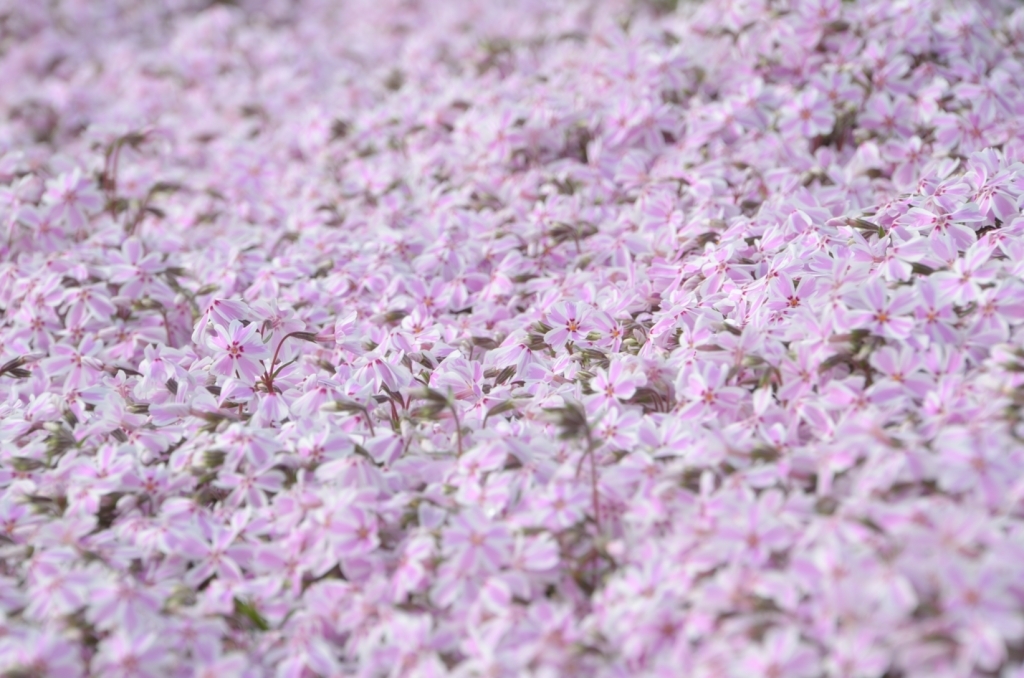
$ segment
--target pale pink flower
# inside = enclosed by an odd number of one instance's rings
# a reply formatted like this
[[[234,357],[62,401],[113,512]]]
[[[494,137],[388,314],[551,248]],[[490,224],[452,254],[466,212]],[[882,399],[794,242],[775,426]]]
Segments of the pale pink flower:
[[[590,310],[585,304],[577,302],[561,302],[548,313],[549,325],[553,328],[545,334],[544,340],[552,346],[563,347],[569,342],[577,343],[583,340],[592,327],[589,322]]]
[[[492,522],[480,512],[469,509],[462,511],[450,520],[448,525],[442,532],[442,553],[458,570],[466,575],[482,572],[494,571],[505,564],[510,556],[512,546],[507,526],[499,522]]]
[[[46,191],[43,196],[44,203],[51,206],[51,214],[64,221],[76,232],[82,231],[90,215],[103,206],[102,197],[90,180],[82,176],[82,171],[78,167],[47,182]]]
[[[215,335],[208,340],[210,348],[217,352],[210,371],[215,374],[227,377],[238,376],[253,382],[267,370],[259,360],[270,357],[270,350],[258,336],[256,332],[258,328],[255,324],[243,325],[239,320],[232,320],[227,326],[215,325]]]
[[[798,94],[783,108],[783,115],[779,126],[781,131],[789,135],[795,134],[806,138],[810,138],[829,133],[833,128],[835,117],[830,102],[814,90],[807,90]]]
[[[647,380],[645,373],[629,368],[636,366],[629,365],[622,360],[616,359],[611,362],[607,370],[599,370],[594,378],[590,380],[590,386],[596,393],[593,402],[603,406],[630,399],[636,392],[637,388],[646,384]]]

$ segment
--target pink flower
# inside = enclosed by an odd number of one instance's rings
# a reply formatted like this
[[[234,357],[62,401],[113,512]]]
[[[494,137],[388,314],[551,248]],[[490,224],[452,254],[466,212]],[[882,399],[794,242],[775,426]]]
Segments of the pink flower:
[[[83,176],[81,171],[78,167],[49,181],[42,200],[51,207],[51,214],[64,221],[77,232],[82,231],[88,219],[89,213],[94,212],[102,206],[102,196],[95,188],[92,182]]]
[[[259,426],[268,427],[275,427],[288,418],[290,411],[288,400],[284,394],[276,392],[259,392],[255,394],[257,400],[256,415],[255,420]]]
[[[341,558],[353,558],[367,555],[375,550],[379,545],[377,517],[370,511],[355,503],[361,498],[364,502],[369,495],[349,495],[337,502],[332,512],[324,517],[325,530],[331,537],[337,556]]]
[[[624,361],[617,359],[611,362],[607,370],[599,370],[594,378],[590,382],[590,386],[597,393],[591,402],[601,406],[605,406],[630,399],[635,393],[637,388],[647,383],[647,377],[641,372],[629,369]]]
[[[150,587],[137,580],[129,579],[120,581],[109,581],[93,587],[90,592],[86,617],[100,629],[132,629],[151,624],[161,608],[168,591],[166,586]]]
[[[811,138],[829,133],[832,129],[835,122],[835,117],[830,102],[814,90],[807,90],[796,95],[791,102],[782,109],[782,115],[779,127],[782,132],[788,135],[798,135],[805,138]]]
[[[228,326],[215,325],[216,334],[208,340],[209,347],[217,352],[210,369],[212,373],[226,377],[239,376],[250,381],[256,381],[266,370],[259,360],[270,357],[270,350],[256,334],[257,327],[254,323],[244,327],[239,320],[232,320]]]
[[[747,652],[741,663],[741,669],[744,675],[759,678],[776,678],[789,677],[798,678],[815,675],[817,662],[816,652],[800,641],[800,635],[796,628],[789,626],[784,627],[770,629],[761,645]]]
[[[217,658],[210,663],[206,663],[202,666],[197,668],[194,678],[244,678],[251,674],[250,663],[242,653],[233,652]]]
[[[931,340],[946,344],[952,344],[956,342],[957,334],[955,327],[957,320],[953,307],[952,301],[939,284],[939,281],[931,276],[918,282],[916,288],[920,298],[914,309],[916,318],[926,334]]]
[[[772,280],[770,284],[771,301],[767,302],[768,307],[777,310],[796,308],[807,305],[808,300],[812,298],[816,292],[817,282],[814,278],[803,278],[797,287],[789,276],[779,275]]]
[[[157,678],[164,675],[169,668],[171,658],[157,633],[151,631],[147,632],[137,628],[121,628],[102,641],[97,653],[92,662],[92,671],[116,678]]]
[[[553,328],[545,334],[544,339],[550,346],[563,347],[570,341],[575,343],[582,342],[591,328],[589,321],[590,311],[586,305],[576,302],[560,302],[548,313],[549,325]]]
[[[550,483],[546,491],[535,500],[535,512],[538,518],[538,522],[550,530],[557,531],[569,528],[581,521],[586,516],[591,497],[588,489],[581,484],[567,480],[560,480]]]
[[[876,130],[887,136],[896,135],[901,138],[905,138],[913,134],[915,117],[913,108],[907,98],[899,96],[893,97],[883,93],[877,93],[868,100],[861,122],[866,129]]]
[[[1010,277],[983,288],[976,298],[977,308],[975,315],[975,323],[969,331],[973,334],[989,334],[1001,341],[1008,339],[1012,326],[1018,326],[1024,319],[1024,285],[1014,278]]]
[[[197,586],[212,576],[231,581],[241,580],[243,576],[241,562],[245,562],[250,556],[250,548],[237,540],[241,530],[238,526],[230,527],[212,525],[197,533],[192,531],[174,540],[174,551],[196,562],[185,578],[192,585]]]
[[[706,362],[696,369],[682,371],[676,381],[676,390],[679,397],[678,411],[680,416],[687,418],[712,416],[716,413],[729,411],[737,405],[745,394],[743,389],[727,385],[730,369],[728,365]]]
[[[34,530],[34,526],[40,522],[39,518],[34,516],[30,508],[22,503],[17,503],[12,497],[6,497],[0,501],[0,537],[10,541],[15,544],[22,544]]]
[[[849,634],[844,634],[838,637],[834,643],[826,663],[836,676],[847,676],[851,678],[868,678],[884,673],[890,662],[886,652],[880,645],[879,639],[868,628]]]
[[[112,252],[110,256],[115,263],[108,267],[111,282],[120,283],[120,295],[132,298],[147,296],[162,300],[169,301],[174,298],[174,293],[163,280],[158,277],[167,267],[160,252],[152,251],[146,254],[143,243],[137,238],[129,238],[121,245],[121,250]]]
[[[642,418],[638,411],[624,411],[618,408],[610,408],[604,412],[594,427],[594,438],[603,440],[620,449],[631,449],[636,441],[636,432]]]
[[[94,575],[81,569],[72,570],[61,566],[47,566],[37,573],[28,589],[30,601],[24,613],[28,618],[41,620],[52,619],[74,612],[87,601],[88,593],[94,582]]]
[[[940,288],[955,303],[965,305],[975,300],[981,292],[982,286],[990,282],[995,278],[997,271],[995,267],[989,264],[989,259],[995,247],[989,240],[979,240],[968,249],[962,257],[958,257],[950,271],[941,271],[933,275]]]
[[[515,378],[522,378],[526,373],[529,367],[535,363],[534,352],[529,346],[525,332],[513,331],[499,347],[488,352],[487,357],[487,363],[502,369],[510,367],[515,367]]]
[[[207,332],[211,329],[217,332],[218,326],[227,326],[233,321],[246,319],[250,314],[250,308],[243,302],[226,299],[213,299],[206,308],[195,326],[191,339],[194,344],[201,345],[206,342]]]
[[[861,310],[846,312],[843,322],[847,327],[868,329],[874,334],[895,339],[906,339],[914,329],[914,321],[904,316],[914,308],[912,293],[908,291],[897,291],[891,295],[888,294],[883,282],[876,278],[862,285],[859,295],[852,296],[851,303]]]
[[[365,355],[361,360],[361,365],[358,373],[361,378],[370,382],[376,392],[380,392],[383,386],[387,386],[391,391],[396,392],[410,381],[408,372],[401,364],[393,364],[391,358],[385,355],[385,351],[378,349]]]
[[[731,541],[733,551],[738,555],[744,556],[744,560],[756,566],[763,565],[772,553],[783,549],[791,543],[791,531],[778,520],[774,513],[780,498],[775,492],[768,491],[758,501],[749,503],[746,510],[719,527],[718,535]]]
[[[642,212],[646,226],[661,229],[667,229],[675,233],[683,226],[685,219],[683,212],[677,209],[676,201],[669,192],[658,192],[644,197]]]
[[[464,575],[495,571],[507,562],[510,555],[512,546],[508,529],[505,525],[488,520],[481,512],[471,509],[465,509],[450,520],[448,525],[442,532],[441,550],[444,557]]]
[[[290,413],[298,418],[315,419],[323,407],[333,400],[333,395],[338,391],[338,386],[335,382],[325,379],[311,379],[306,382],[304,393],[291,402]]]
[[[244,468],[234,473],[225,472],[220,474],[214,485],[232,491],[224,501],[227,506],[237,507],[247,505],[257,508],[263,508],[269,504],[268,495],[280,491],[284,482],[284,474],[274,468],[277,464],[277,460],[272,460],[258,467],[253,467],[248,464],[244,464]]]
[[[885,378],[878,381],[876,385],[894,389],[899,392],[909,394],[913,397],[921,398],[925,397],[933,386],[932,380],[922,373],[923,361],[919,353],[910,347],[905,345],[900,351],[888,345],[875,351],[870,358],[871,365]]]
[[[993,669],[1005,661],[1007,652],[1005,644],[1024,635],[1024,621],[1017,612],[1010,593],[1012,578],[999,572],[994,568],[987,568],[983,562],[945,568],[945,585],[942,590],[944,610],[957,627],[956,635],[980,666]]]
[[[892,176],[895,185],[902,190],[912,190],[918,181],[919,174],[926,161],[930,159],[930,150],[919,136],[915,135],[907,139],[895,139],[888,142],[883,148],[884,159],[897,164]]]
[[[87,313],[96,319],[105,322],[115,313],[117,309],[101,285],[97,285],[68,288],[64,301],[68,304],[68,313],[74,315],[71,317],[80,317]]]
[[[31,671],[33,675],[51,678],[79,678],[85,674],[86,663],[80,648],[72,639],[66,637],[55,629],[29,629],[24,632],[9,633],[0,640],[0,670],[14,674],[19,671]]]
[[[509,569],[502,574],[503,579],[515,595],[526,600],[532,598],[538,573],[553,572],[560,562],[560,558],[557,544],[549,534],[543,533],[535,536],[525,536],[517,533],[513,547]]]
[[[405,287],[417,306],[422,307],[429,315],[443,310],[447,307],[448,295],[444,281],[437,279],[432,281],[428,284],[418,278],[411,278],[405,281]]]
[[[425,535],[414,536],[401,551],[401,556],[392,577],[392,583],[395,600],[403,600],[410,593],[420,589],[429,578],[430,570],[430,560],[434,557],[436,550],[433,539]]]
[[[483,368],[479,363],[467,361],[454,352],[437,366],[430,379],[430,386],[443,392],[451,392],[453,398],[474,402],[483,397]]]
[[[598,346],[606,348],[614,352],[618,352],[621,348],[622,342],[626,337],[626,328],[623,320],[615,318],[605,313],[597,312],[592,317],[593,324],[596,331],[603,336],[594,343]]]
[[[102,360],[98,356],[103,348],[103,344],[92,337],[87,335],[77,347],[65,344],[54,345],[51,351],[51,357],[44,359],[43,366],[54,377],[65,376],[64,384],[68,387],[81,388],[89,385],[103,366]]]

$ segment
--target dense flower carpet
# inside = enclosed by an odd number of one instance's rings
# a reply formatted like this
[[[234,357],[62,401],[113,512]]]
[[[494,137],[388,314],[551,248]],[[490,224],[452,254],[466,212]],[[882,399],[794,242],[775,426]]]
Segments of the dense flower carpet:
[[[1024,667],[1024,6],[1004,0],[558,0],[163,0],[0,0],[0,673],[3,677],[364,677],[1021,678]]]

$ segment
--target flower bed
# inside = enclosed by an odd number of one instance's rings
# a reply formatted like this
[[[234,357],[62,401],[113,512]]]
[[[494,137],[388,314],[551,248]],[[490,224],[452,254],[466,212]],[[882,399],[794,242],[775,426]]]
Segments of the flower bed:
[[[710,2],[393,0],[191,1],[0,2],[0,664],[3,676],[527,676],[948,677],[1024,675],[1024,217],[1024,8],[996,0],[715,0]]]

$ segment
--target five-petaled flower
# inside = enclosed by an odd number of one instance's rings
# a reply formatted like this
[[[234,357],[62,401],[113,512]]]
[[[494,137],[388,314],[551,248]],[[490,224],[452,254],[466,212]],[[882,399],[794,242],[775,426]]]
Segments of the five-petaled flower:
[[[545,334],[544,339],[549,345],[563,347],[569,342],[579,342],[584,340],[591,327],[589,320],[590,310],[586,305],[578,302],[560,302],[548,313],[549,323],[552,329]]]
[[[218,353],[210,368],[212,373],[227,377],[238,376],[254,382],[264,373],[266,367],[259,361],[270,356],[270,351],[257,334],[256,324],[243,325],[239,320],[232,320],[227,327],[215,325],[216,334],[208,339],[209,346]]]

